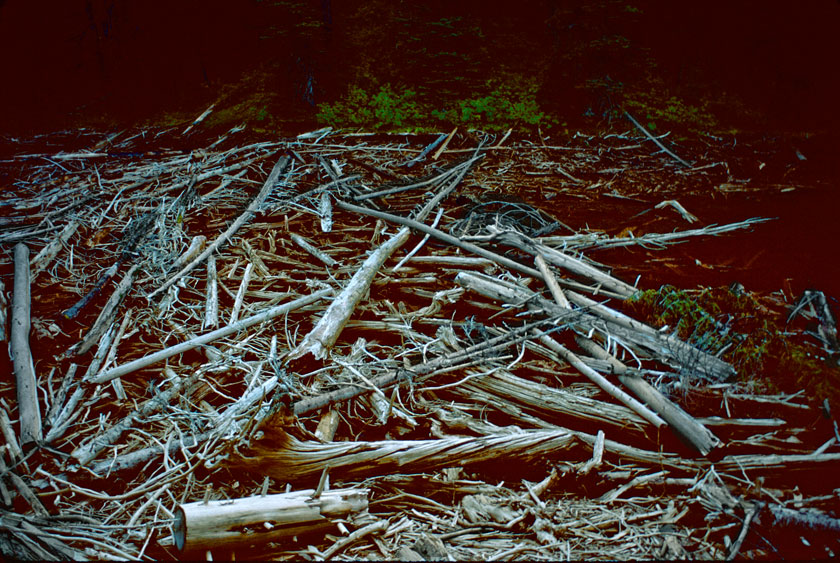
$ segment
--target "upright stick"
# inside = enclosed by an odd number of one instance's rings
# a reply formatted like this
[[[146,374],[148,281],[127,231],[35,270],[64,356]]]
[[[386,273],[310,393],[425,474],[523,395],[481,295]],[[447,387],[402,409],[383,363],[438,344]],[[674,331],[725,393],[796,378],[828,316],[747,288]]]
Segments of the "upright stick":
[[[41,419],[39,410],[35,372],[29,343],[30,325],[30,282],[29,249],[24,243],[15,245],[14,254],[15,263],[10,348],[16,382],[20,425],[20,443],[24,444],[40,441],[42,437]]]

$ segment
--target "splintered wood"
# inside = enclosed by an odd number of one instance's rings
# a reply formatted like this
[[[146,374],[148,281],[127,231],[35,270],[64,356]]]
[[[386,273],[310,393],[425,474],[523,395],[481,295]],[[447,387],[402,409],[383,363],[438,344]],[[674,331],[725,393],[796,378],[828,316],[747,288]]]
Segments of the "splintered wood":
[[[338,134],[327,129],[270,142],[240,143],[241,127],[195,145],[205,114],[177,130],[68,135],[61,151],[31,144],[0,164],[6,182],[0,200],[0,341],[9,342],[8,373],[0,382],[0,554],[19,559],[161,559],[193,558],[454,560],[827,557],[838,553],[838,495],[831,476],[840,462],[840,436],[828,398],[759,393],[717,349],[632,315],[632,305],[648,287],[592,260],[599,250],[633,247],[651,257],[678,241],[709,236],[743,237],[769,219],[744,217],[736,223],[615,237],[576,224],[551,200],[641,196],[620,192],[602,174],[655,166],[672,181],[712,182],[720,154],[677,154],[651,155],[641,144],[646,138],[662,144],[645,129],[608,138],[576,137],[566,145],[472,132],[407,135]],[[812,290],[789,315],[817,319],[819,352],[837,360],[837,331],[828,296]],[[670,221],[700,222],[672,193],[654,193],[643,201]]]

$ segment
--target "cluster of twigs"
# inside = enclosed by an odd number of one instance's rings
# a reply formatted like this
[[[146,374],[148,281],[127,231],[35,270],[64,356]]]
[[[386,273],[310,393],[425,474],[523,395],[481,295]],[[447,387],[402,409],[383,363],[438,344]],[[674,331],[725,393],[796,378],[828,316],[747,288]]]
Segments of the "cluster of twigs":
[[[662,247],[687,237],[714,236],[751,227],[765,219],[629,238],[573,231],[555,213],[497,195],[511,169],[554,177],[553,193],[615,189],[585,176],[603,173],[602,158],[674,168],[673,174],[701,174],[708,166],[650,156],[642,138],[627,134],[570,146],[451,134],[430,144],[417,136],[370,137],[318,131],[293,138],[238,146],[234,129],[199,150],[159,150],[176,134],[111,135],[85,151],[22,154],[3,162],[15,179],[4,196],[1,238],[7,294],[33,296],[12,309],[10,337],[16,381],[3,384],[0,423],[6,442],[0,461],[0,550],[14,557],[47,559],[153,559],[218,554],[242,558],[531,559],[735,557],[760,519],[749,552],[764,556],[779,551],[769,533],[781,525],[835,531],[840,525],[827,509],[837,503],[830,483],[809,500],[778,479],[791,470],[821,471],[840,462],[836,437],[803,453],[777,443],[796,434],[783,417],[812,409],[795,397],[750,395],[736,381],[735,368],[707,351],[625,315],[620,306],[640,289],[610,274],[580,252],[622,246]],[[764,417],[693,415],[686,397],[698,389],[717,400],[769,405]],[[676,200],[668,202],[688,220],[692,217]]]

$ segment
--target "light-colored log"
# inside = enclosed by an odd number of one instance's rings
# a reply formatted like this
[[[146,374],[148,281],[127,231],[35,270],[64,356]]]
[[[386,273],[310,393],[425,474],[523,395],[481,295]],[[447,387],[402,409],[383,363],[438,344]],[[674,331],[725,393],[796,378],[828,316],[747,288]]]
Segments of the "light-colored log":
[[[671,401],[641,377],[625,374],[627,367],[621,362],[594,342],[576,335],[575,339],[579,346],[596,358],[607,360],[614,368],[614,373],[618,374],[619,381],[628,388],[666,421],[682,439],[686,441],[703,455],[707,455],[713,448],[721,443],[720,439],[704,426],[677,405]]]
[[[402,228],[368,257],[344,289],[333,301],[317,324],[304,338],[299,345],[288,354],[287,361],[299,358],[310,352],[316,359],[323,359],[335,343],[339,335],[358,304],[367,292],[373,279],[386,260],[403,244],[408,240],[410,233],[409,228]]]
[[[31,314],[29,249],[24,243],[18,243],[14,249],[14,259],[15,263],[11,326],[10,351],[13,362],[13,370],[15,375],[20,425],[20,441],[22,445],[40,441],[42,437],[41,417],[38,401],[36,376],[29,342]]]
[[[176,508],[173,535],[176,547],[181,551],[189,553],[217,549],[242,549],[272,541],[276,542],[332,524],[332,519],[341,518],[367,510],[369,489],[346,489],[323,491],[317,498],[313,498],[314,490],[308,489],[290,493],[182,504]]]
[[[509,433],[476,437],[453,437],[425,440],[394,440],[320,443],[313,441],[300,441],[288,435],[273,432],[264,440],[253,441],[248,449],[243,451],[241,458],[231,458],[228,462],[235,469],[271,476],[279,480],[288,481],[316,479],[322,472],[324,465],[329,464],[333,476],[351,479],[382,475],[391,472],[410,473],[434,470],[445,467],[487,462],[514,461],[518,463],[534,463],[548,455],[563,457],[562,451],[569,450],[576,441],[567,430],[531,430],[513,435]]]

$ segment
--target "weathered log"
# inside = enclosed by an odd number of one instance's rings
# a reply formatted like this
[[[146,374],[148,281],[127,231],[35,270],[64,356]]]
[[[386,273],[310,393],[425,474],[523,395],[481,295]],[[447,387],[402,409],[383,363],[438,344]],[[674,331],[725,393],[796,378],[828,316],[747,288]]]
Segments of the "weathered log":
[[[607,360],[613,367],[621,383],[627,387],[665,420],[677,434],[702,454],[706,455],[715,447],[721,444],[721,440],[694,418],[666,397],[644,379],[640,377],[626,374],[627,367],[612,355],[592,341],[576,335],[575,339],[579,346],[597,358]]]
[[[553,248],[543,245],[539,241],[514,230],[501,231],[491,224],[488,229],[493,235],[493,239],[545,259],[546,261],[566,270],[576,276],[584,278],[593,282],[598,286],[608,290],[625,298],[629,297],[638,292],[636,288],[576,258],[567,255]]]
[[[561,455],[559,451],[571,449],[575,441],[571,433],[563,429],[525,431],[514,436],[508,433],[478,437],[456,437],[433,440],[398,440],[318,443],[313,441],[300,441],[282,432],[266,432],[266,438],[252,442],[249,448],[239,448],[242,457],[228,459],[228,463],[240,470],[262,475],[269,475],[286,482],[313,479],[320,475],[325,465],[330,464],[331,475],[339,475],[343,478],[362,478],[394,472],[420,472],[445,467],[515,458],[518,463],[529,463],[550,455]]]
[[[301,343],[287,355],[287,361],[299,358],[310,352],[317,359],[323,359],[332,347],[357,305],[367,292],[374,277],[384,263],[393,253],[398,248],[408,240],[410,233],[409,228],[403,228],[382,245],[368,257],[341,293],[336,297],[313,329],[306,335]]]
[[[31,316],[29,248],[24,244],[19,242],[14,249],[15,268],[14,273],[10,347],[16,383],[20,429],[20,441],[22,445],[40,441],[42,437],[41,419],[37,393],[37,383],[29,341]]]
[[[548,348],[559,355],[586,376],[608,394],[641,416],[657,428],[666,425],[665,421],[641,403],[611,383],[599,373],[585,364],[574,354],[548,335],[543,335],[539,339]]]
[[[281,494],[180,504],[176,509],[173,535],[176,547],[181,551],[189,553],[217,549],[244,549],[271,541],[275,542],[331,525],[334,518],[344,518],[367,509],[369,490],[356,488],[324,491],[314,499],[315,490],[310,489]]]

